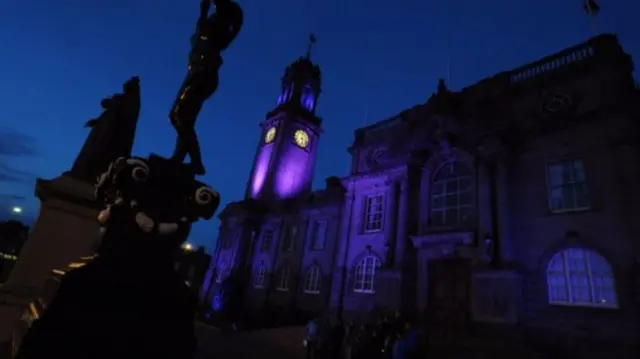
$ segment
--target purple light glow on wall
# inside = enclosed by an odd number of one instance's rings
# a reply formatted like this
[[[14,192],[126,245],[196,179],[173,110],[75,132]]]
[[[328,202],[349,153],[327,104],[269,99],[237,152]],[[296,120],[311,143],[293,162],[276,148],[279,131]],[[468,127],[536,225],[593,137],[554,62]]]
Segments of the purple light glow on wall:
[[[291,85],[284,88],[282,93],[279,97],[277,103],[277,105],[283,104],[291,99],[293,92],[294,85],[292,83]]]
[[[314,111],[315,103],[314,93],[312,88],[306,86],[304,94],[302,98],[302,106],[306,109],[312,112]]]
[[[257,159],[252,180],[251,191],[251,196],[255,198],[261,191],[266,179],[268,173],[271,156],[273,149],[273,144],[268,144],[270,145],[266,145],[261,149]]]
[[[276,193],[279,198],[289,198],[300,194],[309,185],[309,181],[312,165],[309,158],[309,152],[292,145],[283,156],[279,164],[277,171],[277,176],[275,186]]]

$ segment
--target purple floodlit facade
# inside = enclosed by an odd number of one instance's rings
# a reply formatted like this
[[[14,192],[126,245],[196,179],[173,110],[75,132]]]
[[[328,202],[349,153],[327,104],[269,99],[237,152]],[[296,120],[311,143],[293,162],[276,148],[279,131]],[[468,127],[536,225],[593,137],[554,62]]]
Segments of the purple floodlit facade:
[[[320,121],[313,115],[319,89],[319,70],[312,110],[302,101],[305,85],[282,94],[279,105],[262,124],[263,133],[245,200],[229,204],[220,215],[222,223],[206,290],[207,301],[213,301],[220,281],[233,272],[246,284],[245,311],[257,315],[276,312],[283,316],[297,311],[318,312],[328,308],[347,316],[365,315],[375,309],[400,309],[425,316],[432,322],[505,324],[551,332],[635,340],[638,330],[640,232],[639,154],[640,93],[632,77],[633,63],[612,35],[603,35],[518,69],[504,72],[456,92],[448,90],[441,80],[437,91],[425,103],[414,106],[392,118],[357,130],[349,152],[352,158],[351,173],[342,178],[328,177],[326,188],[310,192]],[[305,150],[292,139],[299,128],[310,135]],[[316,68],[309,63],[288,68],[286,80],[295,67],[309,78]],[[276,135],[265,144],[268,130],[276,126]]]

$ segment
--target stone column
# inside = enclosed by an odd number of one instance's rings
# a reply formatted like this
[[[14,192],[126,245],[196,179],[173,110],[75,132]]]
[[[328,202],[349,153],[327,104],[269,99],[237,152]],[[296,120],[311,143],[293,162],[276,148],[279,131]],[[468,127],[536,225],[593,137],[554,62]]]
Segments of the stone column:
[[[424,313],[428,307],[429,295],[429,261],[436,256],[433,249],[427,248],[417,248],[417,284],[416,303],[416,308],[420,313]]]
[[[334,269],[331,291],[330,307],[335,308],[342,309],[343,305],[345,290],[345,282],[347,278],[347,273],[349,265],[348,260],[350,241],[352,232],[351,228],[354,222],[353,208],[354,208],[355,195],[351,190],[345,194],[345,200],[341,218],[339,231],[337,231],[337,246]]]
[[[486,251],[484,240],[485,235],[495,236],[498,234],[493,232],[492,224],[493,220],[491,181],[488,165],[486,162],[479,162],[477,165],[477,185],[476,189],[477,197],[477,207],[476,212],[478,236],[477,240],[479,253],[483,257]]]
[[[431,172],[426,168],[422,170],[421,175],[422,176],[420,184],[419,201],[418,205],[419,211],[419,232],[423,234],[426,230],[428,225],[428,220],[430,216],[430,194]]]
[[[395,262],[398,266],[402,265],[406,249],[406,245],[409,240],[407,236],[407,223],[409,215],[408,211],[409,199],[408,200],[409,192],[409,183],[408,178],[406,175],[402,180],[400,186],[400,198],[398,211],[397,228],[397,232],[395,242]]]
[[[498,229],[499,249],[498,251],[500,260],[508,262],[512,260],[512,255],[510,246],[511,240],[509,230],[510,217],[509,212],[509,180],[508,167],[504,161],[497,163],[496,173],[497,179],[497,202]]]
[[[385,242],[384,246],[385,250],[384,257],[385,264],[390,266],[394,264],[397,253],[395,250],[396,240],[396,215],[397,211],[396,210],[398,191],[398,187],[396,181],[391,181],[386,194],[387,200],[386,199],[385,218],[384,228],[385,234]]]

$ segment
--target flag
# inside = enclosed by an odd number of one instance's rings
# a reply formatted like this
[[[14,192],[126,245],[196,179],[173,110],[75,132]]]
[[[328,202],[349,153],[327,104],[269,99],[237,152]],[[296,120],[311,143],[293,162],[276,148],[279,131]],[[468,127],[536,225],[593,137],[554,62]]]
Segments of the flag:
[[[594,16],[598,14],[600,10],[600,6],[597,4],[595,0],[583,0],[583,7],[585,10],[589,15],[590,16]]]

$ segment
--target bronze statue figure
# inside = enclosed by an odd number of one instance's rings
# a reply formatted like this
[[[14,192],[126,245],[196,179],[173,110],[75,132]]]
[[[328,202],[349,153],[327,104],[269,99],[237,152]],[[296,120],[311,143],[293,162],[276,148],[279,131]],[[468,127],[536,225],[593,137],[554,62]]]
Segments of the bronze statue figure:
[[[140,109],[140,85],[138,77],[132,77],[123,86],[123,92],[106,98],[101,101],[103,112],[98,118],[89,120],[84,126],[92,129],[75,161],[71,170],[68,174],[76,178],[92,183],[102,173],[106,170],[109,164],[117,158],[130,156],[132,150]]]
[[[223,62],[221,52],[225,50],[237,36],[243,24],[243,13],[241,7],[236,3],[230,0],[202,0],[200,7],[200,16],[197,23],[196,31],[191,40],[192,46],[189,58],[188,72],[170,112],[170,119],[178,135],[172,159],[183,162],[188,153],[191,160],[191,168],[195,174],[204,174],[205,170],[201,159],[200,148],[194,126],[198,115],[204,102],[215,92],[218,86],[218,71]],[[208,15],[212,1],[215,6],[215,13]]]

